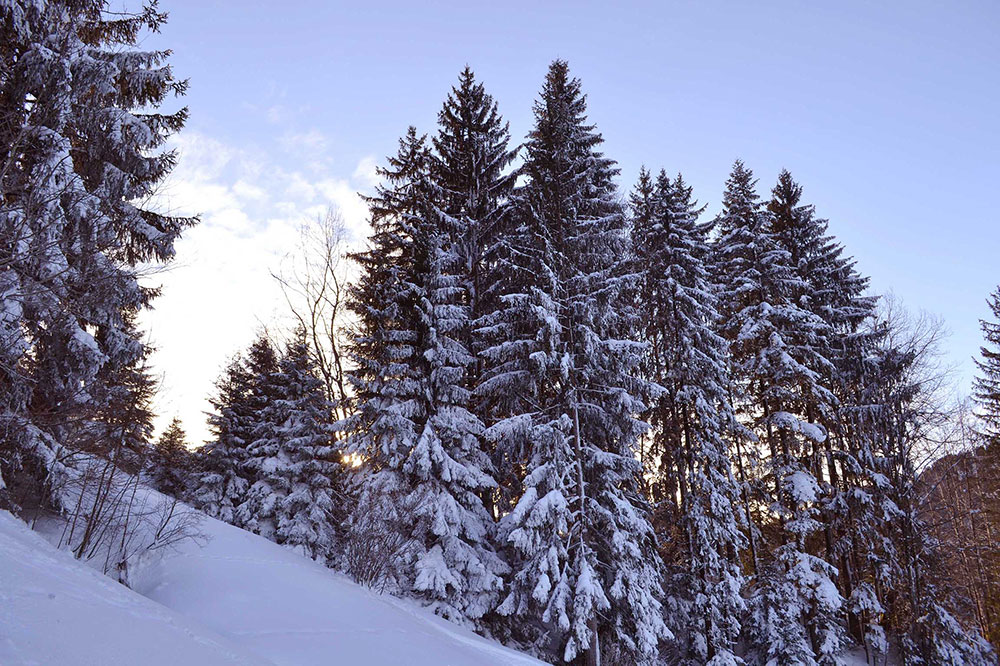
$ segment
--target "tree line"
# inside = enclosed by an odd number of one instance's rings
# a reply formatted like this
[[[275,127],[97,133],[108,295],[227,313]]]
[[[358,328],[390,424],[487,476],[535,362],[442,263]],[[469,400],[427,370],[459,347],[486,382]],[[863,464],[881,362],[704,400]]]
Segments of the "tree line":
[[[348,255],[358,274],[352,281],[284,280],[288,290],[313,296],[296,314],[299,326],[283,345],[263,336],[225,368],[212,399],[212,442],[189,455],[178,422],[150,449],[152,383],[136,316],[156,295],[139,282],[143,266],[171,259],[175,238],[197,220],[164,216],[141,206],[176,161],[162,143],[182,126],[188,112],[158,112],[167,95],[184,93],[162,54],[135,50],[142,29],[157,29],[165,18],[153,3],[136,16],[109,16],[102,2],[5,2],[0,5],[2,174],[0,503],[26,517],[40,509],[69,512],[61,489],[80,457],[105,459],[214,516],[282,543],[382,590],[416,598],[444,616],[555,663],[836,664],[856,645],[876,664],[894,653],[906,664],[995,664],[995,652],[976,629],[995,639],[994,602],[944,574],[949,559],[918,468],[920,454],[950,423],[933,354],[937,332],[910,322],[878,297],[787,170],[764,197],[749,167],[737,160],[723,189],[721,213],[709,219],[681,174],[644,170],[626,197],[617,190],[618,169],[587,116],[586,97],[564,61],[552,62],[534,107],[534,126],[522,145],[514,145],[496,102],[467,67],[442,105],[433,136],[409,129],[379,172],[381,183],[367,200],[372,231],[365,247]],[[984,324],[987,338],[976,395],[985,417],[984,451],[995,452],[1000,407],[996,325]],[[974,507],[951,503],[954,532],[988,529]],[[988,545],[967,550],[963,568],[996,585],[982,558],[996,557]],[[318,270],[336,272],[338,257],[326,252]]]
[[[877,297],[787,170],[764,199],[749,168],[737,161],[724,188],[721,213],[708,220],[682,175],[643,170],[625,203],[615,188],[617,166],[600,151],[601,137],[587,120],[585,95],[564,61],[551,66],[534,109],[535,125],[524,144],[515,148],[495,102],[467,67],[441,107],[436,135],[409,128],[379,173],[382,183],[368,200],[372,233],[365,248],[350,255],[361,274],[344,288],[351,319],[338,343],[352,390],[327,392],[339,468],[332,473],[337,526],[314,553],[371,584],[420,599],[440,613],[556,662],[604,663],[838,663],[850,645],[863,646],[873,664],[895,649],[906,663],[992,663],[992,648],[953,617],[969,618],[952,586],[939,583],[940,545],[928,527],[917,465],[921,450],[947,420],[930,343],[939,332],[908,322]],[[260,466],[243,462],[231,468],[240,502],[251,502]],[[227,496],[208,510],[255,530]],[[246,368],[259,367],[259,341],[248,353]],[[228,446],[220,430],[212,451]],[[216,403],[220,416],[238,403]],[[220,397],[235,376],[227,369]],[[230,461],[253,450],[243,445]]]

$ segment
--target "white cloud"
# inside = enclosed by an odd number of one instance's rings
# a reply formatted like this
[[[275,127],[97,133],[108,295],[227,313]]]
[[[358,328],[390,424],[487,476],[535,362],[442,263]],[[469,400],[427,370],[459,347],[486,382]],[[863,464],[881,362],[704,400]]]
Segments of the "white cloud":
[[[316,192],[314,184],[310,182],[302,175],[298,173],[293,173],[288,176],[284,191],[285,195],[297,200],[311,201],[316,197]]]
[[[177,150],[179,155],[179,162],[172,175],[173,180],[200,180],[216,178],[220,176],[223,170],[236,156],[236,152],[220,142],[202,134],[192,133],[186,133],[173,136],[170,140],[171,147]]]
[[[359,242],[368,236],[367,213],[367,208],[356,189],[351,186],[348,181],[328,179],[317,183],[317,188],[329,203],[335,206],[340,212],[344,220],[346,228],[351,233],[351,242]]]
[[[253,185],[243,180],[235,182],[232,188],[234,194],[244,200],[263,201],[267,199],[267,194],[264,189]]]
[[[289,171],[251,149],[229,147],[205,135],[189,132],[174,143],[180,154],[178,166],[159,195],[158,205],[178,214],[200,214],[202,223],[186,232],[177,245],[177,259],[169,269],[150,278],[149,283],[162,285],[162,296],[154,302],[154,309],[144,315],[144,324],[156,349],[152,359],[155,369],[163,375],[163,385],[156,402],[160,429],[175,415],[181,418],[192,443],[199,444],[209,437],[204,417],[213,383],[230,356],[250,343],[260,326],[282,318],[284,301],[270,271],[278,269],[282,259],[295,250],[300,224],[323,214],[330,204],[339,208],[356,241],[363,240],[366,235],[366,209],[352,184],[369,189],[372,160],[362,160],[349,177],[338,178],[327,169],[314,177],[299,171]]]
[[[364,189],[369,189],[374,187],[378,182],[378,178],[376,170],[377,166],[377,162],[375,156],[366,156],[360,160],[357,167],[352,175],[352,181],[360,187]]]

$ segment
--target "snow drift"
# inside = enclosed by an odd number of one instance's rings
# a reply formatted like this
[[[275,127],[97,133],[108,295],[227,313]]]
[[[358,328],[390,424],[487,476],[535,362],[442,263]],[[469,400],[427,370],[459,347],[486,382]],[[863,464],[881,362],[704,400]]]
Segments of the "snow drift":
[[[5,665],[50,664],[264,664],[305,666],[315,664],[519,666],[542,663],[450,623],[409,602],[369,591],[328,569],[260,537],[207,517],[200,527],[210,539],[206,545],[187,542],[133,569],[133,591],[98,573],[55,548],[8,513],[0,511],[0,663]]]

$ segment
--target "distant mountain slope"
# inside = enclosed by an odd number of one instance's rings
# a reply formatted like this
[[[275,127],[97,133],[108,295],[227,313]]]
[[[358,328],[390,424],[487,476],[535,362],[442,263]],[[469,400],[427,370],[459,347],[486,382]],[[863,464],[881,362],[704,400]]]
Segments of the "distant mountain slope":
[[[947,572],[947,578],[941,582],[954,587],[953,612],[964,622],[979,629],[995,648],[1000,647],[1000,445],[978,447],[941,457],[922,472],[919,478],[922,518],[939,545],[937,549],[941,570]]]

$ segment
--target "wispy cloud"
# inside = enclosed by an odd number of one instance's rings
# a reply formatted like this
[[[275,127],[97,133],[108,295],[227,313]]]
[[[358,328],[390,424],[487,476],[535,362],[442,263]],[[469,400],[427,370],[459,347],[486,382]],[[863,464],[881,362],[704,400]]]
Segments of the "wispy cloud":
[[[375,156],[366,156],[360,160],[352,176],[352,182],[359,187],[366,189],[371,189],[378,183],[378,177],[376,172],[377,162]]]
[[[295,249],[300,225],[334,206],[339,209],[356,242],[367,237],[366,209],[356,190],[369,190],[374,182],[374,159],[361,159],[349,177],[339,178],[329,170],[325,152],[329,142],[317,132],[304,133],[288,143],[313,150],[315,159],[307,170],[289,170],[255,149],[229,146],[203,134],[188,132],[173,143],[179,152],[179,165],[160,193],[158,204],[177,214],[199,214],[202,221],[177,243],[177,260],[167,271],[156,274],[150,281],[163,287],[162,295],[143,319],[156,350],[152,363],[163,376],[163,387],[157,401],[161,425],[175,415],[180,417],[195,444],[208,437],[204,414],[214,379],[232,353],[249,343],[261,325],[278,320],[283,314],[283,297],[270,273]]]

